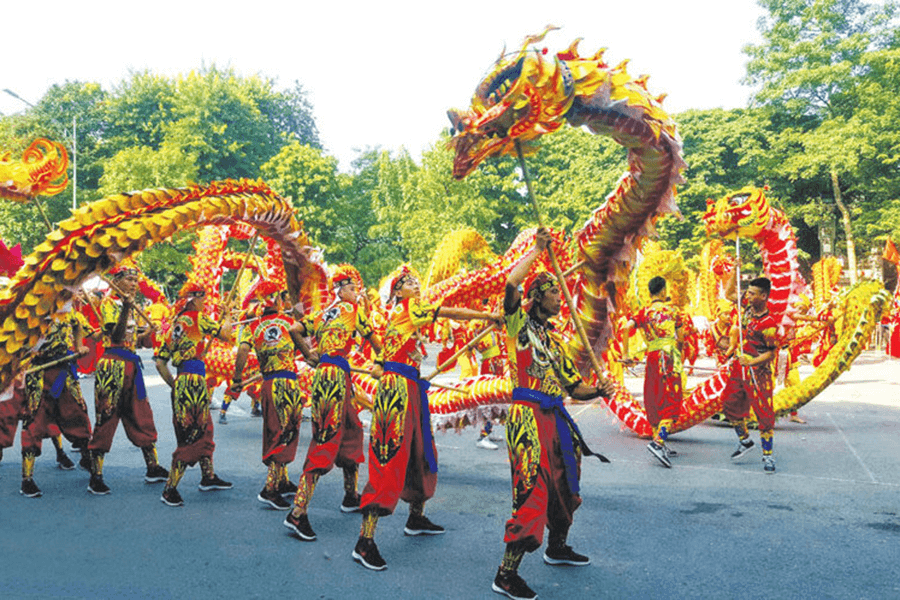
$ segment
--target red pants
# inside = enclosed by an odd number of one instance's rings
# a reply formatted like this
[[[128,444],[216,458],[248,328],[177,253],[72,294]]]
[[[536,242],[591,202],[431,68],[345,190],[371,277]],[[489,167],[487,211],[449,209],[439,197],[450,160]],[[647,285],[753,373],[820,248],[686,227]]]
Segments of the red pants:
[[[750,408],[755,412],[760,432],[774,430],[775,418],[772,399],[773,378],[768,366],[760,367],[742,367],[736,360],[732,363],[730,374],[723,392],[724,404],[724,413],[729,421],[738,421],[748,417]]]
[[[552,411],[542,411],[537,404],[516,401],[511,405],[507,423],[507,442],[512,479],[513,504],[512,517],[506,524],[504,542],[508,543],[519,542],[528,553],[536,550],[543,543],[544,529],[549,526],[550,530],[567,531],[573,520],[574,511],[581,505],[581,498],[571,492],[566,476],[562,452],[556,426],[556,417]],[[581,454],[576,444],[576,452],[579,480]]]
[[[196,464],[201,458],[212,457],[215,448],[213,423],[210,414],[210,395],[204,376],[188,373],[182,373],[177,376],[172,392],[173,422],[177,445],[172,457],[173,462],[178,461],[183,462],[190,466]]]
[[[683,387],[681,373],[675,370],[672,356],[660,350],[648,352],[647,358],[643,400],[649,423],[655,430],[663,419],[677,420],[680,414],[683,397]]]
[[[43,438],[54,437],[61,433],[77,448],[86,447],[91,436],[91,427],[86,405],[82,395],[79,381],[68,375],[59,398],[54,398],[51,393],[51,388],[63,369],[57,368],[49,368],[29,376],[26,385],[26,394],[37,396],[35,404],[36,408],[32,413],[29,424],[23,428],[21,438],[23,452],[31,452],[40,457]]]
[[[13,446],[15,435],[21,415],[23,402],[22,391],[18,389],[13,392],[13,397],[4,401],[0,402],[0,450]]]
[[[302,399],[298,381],[283,377],[263,381],[260,395],[264,424],[262,454],[264,464],[268,465],[272,462],[290,464],[295,458],[298,445],[299,430],[302,419]]]
[[[381,379],[375,396],[371,428],[369,454],[369,478],[361,499],[361,507],[375,506],[378,516],[392,515],[400,499],[410,503],[422,503],[434,496],[438,475],[431,472],[425,459],[421,417],[421,406],[418,384],[392,372],[386,372]],[[432,440],[435,458],[438,454]]]
[[[98,363],[95,376],[95,423],[93,435],[88,446],[90,450],[107,453],[111,447],[119,422],[122,422],[127,438],[137,447],[144,448],[155,444],[157,437],[152,410],[148,399],[138,400],[134,378],[136,366],[131,362],[114,356],[105,356]]]
[[[350,377],[338,366],[323,363],[317,368],[312,387],[311,417],[313,434],[307,453],[303,471],[307,473],[326,474],[336,465],[342,468],[355,466],[364,461],[362,446],[363,438],[362,426],[351,399],[351,390]]]

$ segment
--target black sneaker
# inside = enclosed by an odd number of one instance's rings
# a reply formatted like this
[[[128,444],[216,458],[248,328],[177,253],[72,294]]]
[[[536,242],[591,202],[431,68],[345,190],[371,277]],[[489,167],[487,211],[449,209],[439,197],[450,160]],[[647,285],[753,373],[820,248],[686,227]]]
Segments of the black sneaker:
[[[228,420],[226,414],[227,413],[221,412],[218,421],[219,424],[223,425],[228,424]]]
[[[151,467],[148,467],[145,476],[145,483],[158,483],[167,481],[169,473],[165,468],[157,464]]]
[[[176,507],[183,506],[184,504],[182,497],[176,488],[168,488],[163,491],[160,499],[165,504],[169,506]]]
[[[665,447],[660,445],[653,441],[651,441],[647,447],[649,452],[655,456],[665,467],[670,468],[672,466],[667,454]]]
[[[678,452],[670,447],[669,448],[668,444],[664,444],[664,447],[667,457],[671,459],[671,458],[676,457],[678,456]]]
[[[765,455],[763,458],[764,465],[764,469],[765,473],[770,474],[774,474],[776,470],[775,461],[774,457],[771,455]]]
[[[111,491],[104,481],[102,475],[92,475],[89,482],[88,489],[89,492],[95,495],[108,495]]]
[[[62,470],[71,470],[75,469],[75,465],[68,455],[63,451],[57,452],[57,461],[58,467]]]
[[[378,549],[373,539],[370,538],[360,537],[352,553],[353,559],[365,567],[372,570],[379,571],[384,570],[387,566]]]
[[[545,551],[543,557],[546,564],[553,565],[588,566],[591,562],[589,557],[576,553],[568,544],[558,548],[552,548],[548,547]]]
[[[295,495],[298,489],[297,485],[293,484],[290,480],[287,480],[278,485],[277,490],[278,493],[284,496],[291,496]]]
[[[23,495],[30,498],[36,498],[42,496],[42,492],[36,484],[32,478],[22,479],[22,482],[20,492]]]
[[[253,417],[257,418],[262,417],[262,412],[259,406],[256,405],[251,408],[250,416]]]
[[[741,440],[737,446],[735,450],[731,455],[731,460],[736,460],[740,458],[750,451],[756,444],[749,438],[746,440]]]
[[[537,595],[516,572],[505,574],[499,569],[492,584],[492,590],[497,593],[504,595],[514,600],[532,600],[537,598]]]
[[[228,490],[233,488],[233,483],[225,481],[218,477],[218,475],[214,475],[210,478],[202,478],[198,490],[203,491]]]
[[[445,528],[435,524],[423,515],[415,517],[411,515],[408,519],[404,529],[404,533],[409,536],[426,535],[437,535],[445,533]]]
[[[340,507],[340,510],[345,513],[351,513],[360,512],[360,505],[361,497],[358,493],[352,492],[346,492]]]
[[[268,505],[275,510],[288,510],[291,508],[291,504],[282,497],[282,495],[275,491],[264,488],[258,495],[257,499],[261,502]]]
[[[283,523],[284,526],[291,530],[301,539],[305,541],[315,541],[317,538],[309,522],[307,514],[302,514],[298,517],[294,517],[292,513],[289,513]]]

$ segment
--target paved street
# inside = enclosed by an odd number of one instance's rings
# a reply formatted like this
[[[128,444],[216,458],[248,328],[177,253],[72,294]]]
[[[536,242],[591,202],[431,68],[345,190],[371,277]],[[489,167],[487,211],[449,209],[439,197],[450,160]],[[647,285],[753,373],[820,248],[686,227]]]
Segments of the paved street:
[[[852,369],[800,412],[809,424],[778,423],[775,438],[778,473],[765,476],[758,449],[737,465],[727,460],[736,440],[731,429],[706,423],[674,436],[672,443],[680,452],[672,470],[662,468],[646,450],[646,442],[623,430],[600,405],[570,407],[590,445],[613,460],[608,466],[588,458],[583,465],[583,506],[577,513],[569,542],[594,560],[587,568],[549,567],[536,552],[524,559],[520,573],[542,598],[900,598],[900,363],[866,352]],[[286,513],[270,510],[255,499],[266,478],[260,459],[261,420],[249,417],[249,400],[244,396],[231,411],[229,425],[216,427],[218,473],[235,484],[233,491],[199,493],[199,468],[189,469],[179,487],[186,504],[174,509],[159,502],[162,484],[144,484],[141,452],[129,444],[121,427],[103,470],[113,494],[99,498],[86,493],[87,473],[57,470],[51,445],[46,442],[34,475],[45,496],[31,500],[20,496],[20,448],[6,449],[0,468],[0,595],[5,598],[500,598],[489,587],[503,551],[502,531],[511,503],[507,452],[476,449],[477,430],[437,434],[440,468],[437,496],[426,505],[427,515],[448,529],[446,535],[426,539],[403,536],[406,506],[380,521],[376,539],[389,567],[381,573],[366,571],[349,558],[359,530],[360,516],[341,514],[342,483],[339,471],[322,478],[311,504],[310,519],[319,539],[311,544],[298,541],[281,524]],[[167,390],[146,358],[150,398],[156,417],[161,462],[167,467],[175,445]],[[289,470],[295,481],[311,433],[305,422],[298,459]],[[93,379],[82,382],[91,408]],[[628,386],[639,392],[642,380],[629,378]]]

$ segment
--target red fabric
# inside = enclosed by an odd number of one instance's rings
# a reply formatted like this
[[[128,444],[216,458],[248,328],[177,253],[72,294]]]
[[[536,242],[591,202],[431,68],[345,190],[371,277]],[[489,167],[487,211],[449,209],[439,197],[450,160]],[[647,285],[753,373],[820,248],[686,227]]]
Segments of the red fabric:
[[[0,449],[11,447],[14,442],[15,435],[22,410],[23,398],[19,390],[15,390],[13,398],[0,402]]]
[[[436,487],[437,475],[429,470],[424,454],[424,450],[418,385],[394,373],[385,373],[382,377],[376,395],[368,457],[369,478],[362,495],[361,507],[375,506],[380,516],[392,514],[400,499],[410,503],[421,503],[433,497]],[[388,459],[382,464],[374,447],[377,440],[381,446],[393,449]],[[405,398],[398,398],[392,392],[400,385],[405,386]],[[401,405],[392,411],[390,405],[396,405],[398,399]],[[397,430],[402,431],[402,440],[396,434]],[[436,447],[434,452],[437,459]]]
[[[0,240],[0,275],[12,277],[24,263],[22,256],[20,243],[11,248],[8,248],[2,240]]]
[[[680,414],[683,397],[681,373],[675,371],[672,357],[665,352],[658,350],[647,353],[646,373],[644,383],[644,394],[643,399],[649,424],[655,429],[663,419],[677,420]]]
[[[78,371],[83,374],[90,374],[94,372],[99,361],[103,354],[105,349],[101,343],[89,338],[84,338],[83,343],[89,349],[89,353],[77,359]]]
[[[41,455],[42,438],[55,437],[61,433],[77,448],[86,446],[91,436],[91,427],[90,420],[86,407],[74,397],[69,388],[71,379],[64,388],[58,399],[52,397],[49,392],[61,369],[50,368],[43,371],[43,393],[39,405],[31,423],[22,430],[21,443],[23,451],[30,450],[37,456]]]
[[[362,425],[352,402],[350,391],[350,379],[338,366],[322,364],[318,367],[312,390],[311,418],[313,433],[308,449],[303,469],[304,474],[315,472],[320,475],[326,474],[336,465],[342,468],[354,466],[364,461]],[[330,388],[328,378],[341,377],[345,378],[345,392],[341,402],[328,402],[335,395],[327,393]],[[332,371],[327,379],[320,371]]]
[[[751,407],[756,415],[760,431],[770,431],[774,429],[775,418],[772,399],[772,375],[767,367],[742,367],[736,360],[731,363],[730,374],[723,392],[724,404],[724,412],[729,421],[737,421],[747,417]]]
[[[132,362],[114,357],[103,357],[98,364],[95,382],[95,423],[93,435],[89,444],[89,449],[106,453],[110,450],[119,422],[121,421],[127,437],[136,446],[142,449],[156,443],[157,438],[152,409],[148,400],[137,400],[134,380],[135,366]],[[116,390],[111,399],[101,392],[99,383],[113,362],[124,363],[124,380],[121,390]]]
[[[563,459],[556,427],[556,418],[552,411],[541,411],[536,404],[513,402],[507,424],[507,444],[512,475],[513,495],[513,512],[505,527],[504,543],[520,542],[526,551],[531,552],[542,545],[545,527],[566,531],[573,521],[574,512],[581,504],[581,498],[571,492],[567,481]],[[528,468],[533,466],[531,452],[537,444],[541,448],[536,474],[529,476]],[[538,440],[527,440],[527,433],[519,437],[519,431],[537,431]],[[529,427],[528,421],[533,419],[533,427]],[[528,443],[512,443],[523,440]],[[580,459],[578,473],[580,479]]]
[[[891,334],[889,338],[887,350],[888,355],[894,358],[900,358],[900,323],[896,323],[891,326]]]

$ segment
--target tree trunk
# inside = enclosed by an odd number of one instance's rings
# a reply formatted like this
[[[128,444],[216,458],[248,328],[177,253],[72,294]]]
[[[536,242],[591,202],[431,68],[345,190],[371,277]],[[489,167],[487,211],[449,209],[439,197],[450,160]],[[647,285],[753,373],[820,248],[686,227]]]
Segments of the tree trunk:
[[[843,202],[837,174],[836,170],[831,170],[831,178],[835,202],[841,214],[841,219],[846,238],[848,267],[851,286],[857,282],[857,264],[854,240],[851,227],[849,211]]]

